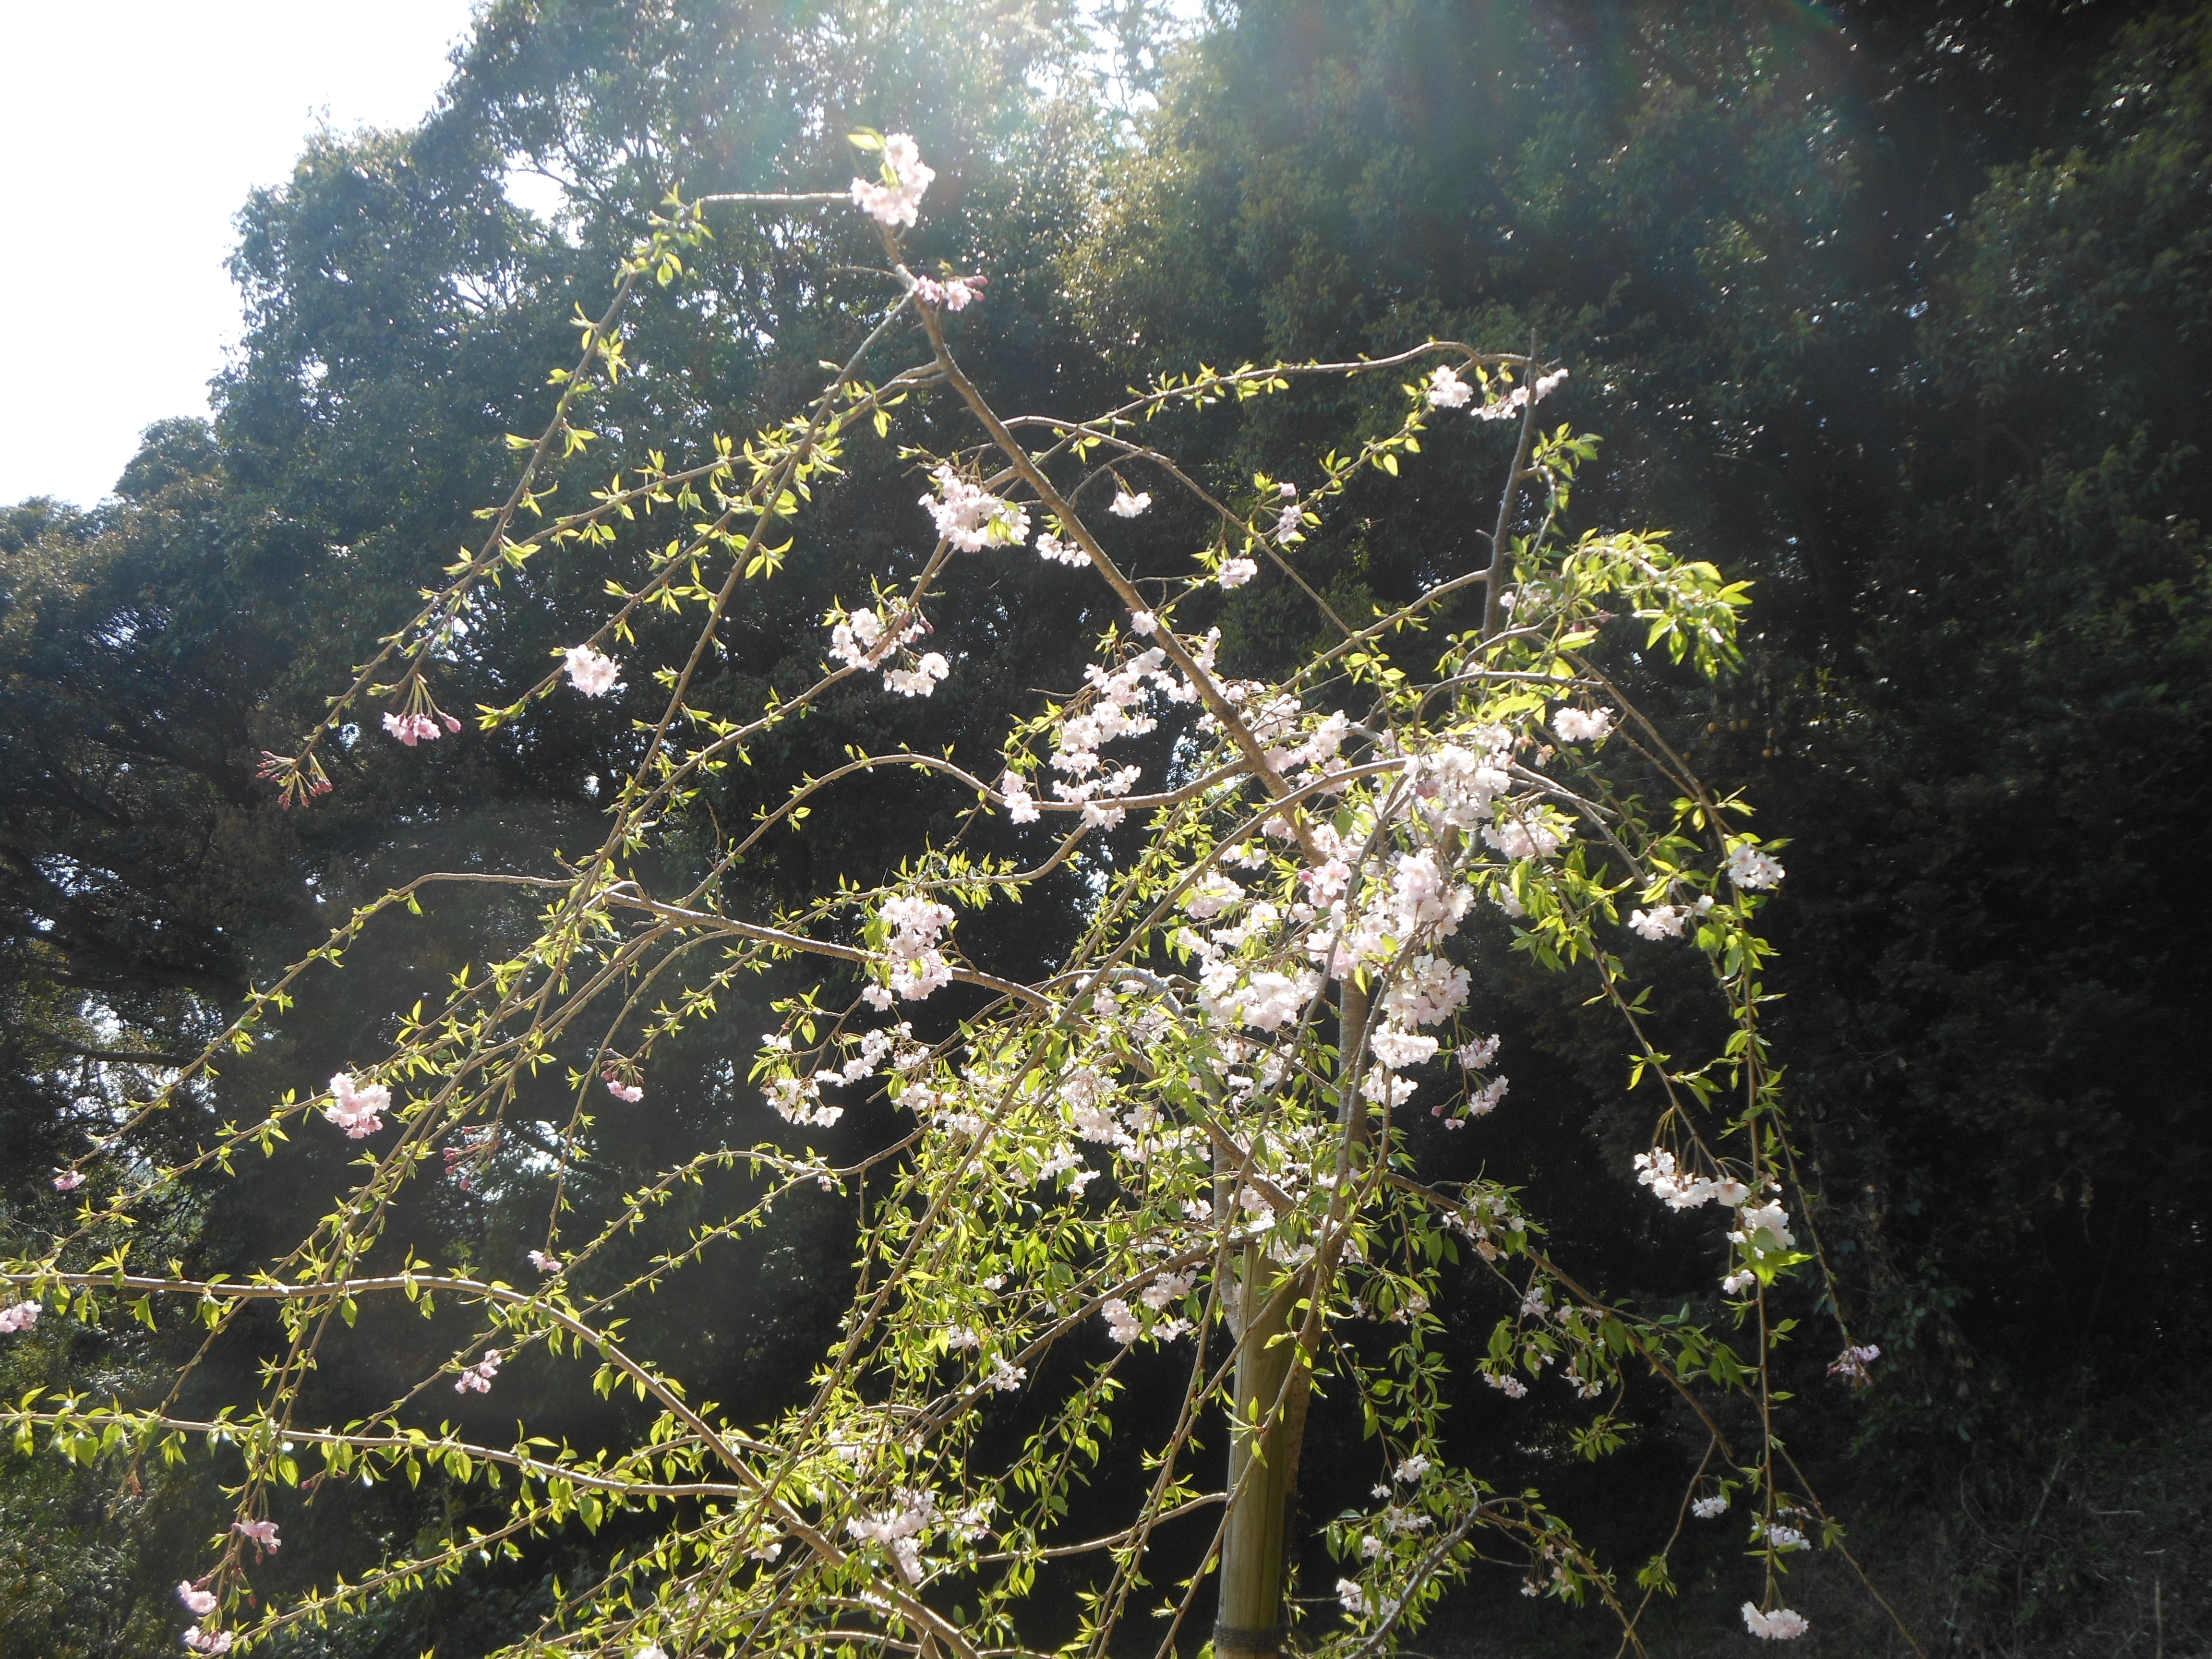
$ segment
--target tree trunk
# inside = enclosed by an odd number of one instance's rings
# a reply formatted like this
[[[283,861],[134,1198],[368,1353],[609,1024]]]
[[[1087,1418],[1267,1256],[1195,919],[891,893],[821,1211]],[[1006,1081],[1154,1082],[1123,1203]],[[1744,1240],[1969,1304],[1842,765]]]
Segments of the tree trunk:
[[[1311,1374],[1292,1328],[1293,1316],[1310,1285],[1306,1274],[1285,1276],[1280,1265],[1249,1243],[1243,1250],[1231,1323],[1240,1343],[1232,1387],[1237,1420],[1232,1425],[1227,1489],[1231,1495],[1223,1539],[1219,1599],[1213,1638],[1216,1659],[1278,1659],[1286,1634],[1284,1604],[1287,1561],[1287,1531],[1307,1413]],[[1351,1055],[1363,1036],[1368,1012],[1365,993],[1346,983],[1340,988],[1340,1119],[1355,1146],[1364,1145],[1369,1134]],[[1217,1189],[1217,1202],[1235,1203],[1236,1194]]]

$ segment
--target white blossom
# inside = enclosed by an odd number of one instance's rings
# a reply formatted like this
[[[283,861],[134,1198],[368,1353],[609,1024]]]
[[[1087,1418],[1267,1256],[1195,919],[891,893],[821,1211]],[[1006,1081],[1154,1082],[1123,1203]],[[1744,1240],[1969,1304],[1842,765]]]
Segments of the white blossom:
[[[1554,731],[1562,742],[1601,742],[1611,731],[1615,712],[1607,707],[1588,712],[1564,706],[1554,714],[1553,723]]]
[[[1134,518],[1145,513],[1152,505],[1152,498],[1148,491],[1133,494],[1124,489],[1118,491],[1107,510],[1115,515],[1124,518]]]
[[[1770,855],[1747,842],[1739,842],[1731,848],[1724,868],[1728,876],[1737,887],[1751,889],[1770,889],[1778,885],[1786,874],[1785,868]]]
[[[1778,1608],[1770,1612],[1762,1612],[1747,1600],[1742,1606],[1741,1612],[1747,1629],[1752,1635],[1763,1640],[1790,1640],[1803,1636],[1809,1630],[1809,1622],[1802,1615],[1786,1608]]]
[[[566,654],[564,668],[573,686],[586,697],[597,699],[618,688],[615,683],[621,669],[618,662],[585,643],[570,648]]]
[[[1449,363],[1437,368],[1429,377],[1425,398],[1431,406],[1455,409],[1464,406],[1470,399],[1473,389]]]
[[[921,161],[914,139],[908,134],[896,133],[886,137],[884,145],[886,168],[892,176],[890,181],[853,179],[849,193],[854,204],[888,228],[911,227],[916,221],[920,199],[936,174]]]

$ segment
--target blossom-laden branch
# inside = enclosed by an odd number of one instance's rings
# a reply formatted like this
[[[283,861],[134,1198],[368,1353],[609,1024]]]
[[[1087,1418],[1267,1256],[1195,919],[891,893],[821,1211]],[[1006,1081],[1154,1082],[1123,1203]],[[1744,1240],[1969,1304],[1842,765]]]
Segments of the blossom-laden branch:
[[[1566,374],[1535,356],[1432,340],[1388,358],[1170,375],[1090,416],[1000,416],[956,356],[948,319],[988,300],[981,276],[912,274],[901,254],[934,176],[908,136],[860,135],[877,167],[843,191],[673,202],[623,267],[488,533],[270,773],[292,805],[332,789],[319,746],[368,697],[402,744],[468,741],[433,695],[439,645],[489,584],[550,545],[618,545],[616,522],[668,509],[691,526],[611,584],[616,608],[518,700],[477,710],[480,731],[523,720],[543,697],[661,695],[597,848],[556,868],[426,876],[351,916],[52,1183],[77,1205],[69,1225],[9,1240],[0,1335],[41,1341],[40,1316],[201,1325],[201,1350],[267,1340],[250,1306],[276,1313],[256,1395],[210,1418],[161,1403],[29,1396],[0,1416],[25,1450],[219,1461],[235,1513],[209,1571],[178,1587],[192,1649],[217,1653],[395,1596],[523,1540],[653,1508],[659,1533],[557,1605],[515,1652],[1025,1652],[1024,1599],[1043,1561],[1093,1563],[1076,1650],[1104,1659],[1165,1547],[1214,1562],[1259,1492],[1258,1457],[1219,1485],[1197,1467],[1201,1426],[1227,1408],[1241,1445],[1297,1445],[1321,1378],[1333,1374],[1379,1444],[1374,1502],[1327,1525],[1343,1571],[1309,1647],[1348,1658],[1380,1650],[1490,1549],[1522,1563],[1529,1594],[1601,1601],[1640,1640],[1613,1573],[1534,1498],[1506,1498],[1450,1457],[1434,1353],[1446,1265],[1472,1251],[1506,1297],[1481,1370],[1502,1413],[1550,1382],[1585,1404],[1577,1448],[1611,1450],[1632,1370],[1656,1372],[1713,1431],[1682,1513],[1714,1519],[1744,1496],[1762,1583],[1743,1613],[1750,1635],[1786,1640],[1807,1627],[1778,1598],[1789,1556],[1837,1534],[1778,1453],[1769,1304],[1810,1265],[1763,1012],[1761,913],[1786,873],[1737,800],[1713,795],[1599,664],[1622,636],[1711,677],[1731,670],[1747,591],[1653,532],[1565,533],[1571,485],[1595,441],[1534,418]],[[551,493],[544,474],[592,443],[580,402],[625,370],[621,319],[653,288],[679,283],[709,205],[854,206],[881,236],[898,285],[878,325],[799,413],[675,470],[657,454],[525,542],[512,531]],[[1653,1089],[1654,1139],[1627,1174],[1672,1212],[1716,1214],[1714,1292],[1759,1339],[1746,1354],[1685,1313],[1650,1316],[1607,1301],[1553,1261],[1521,1192],[1495,1178],[1446,1188],[1421,1180],[1414,1114],[1456,1131],[1510,1110],[1505,1049],[1474,999],[1469,962],[1486,951],[1583,977],[1629,1032],[1632,1085]],[[830,696],[963,696],[963,641],[938,601],[951,562],[1030,556],[1103,584],[1122,616],[1066,696],[1008,710],[994,756],[864,755],[799,785],[701,860],[651,856],[731,760]],[[628,1309],[813,1185],[861,1195],[855,1297],[806,1399],[758,1423],[703,1405],[623,1337]],[[694,689],[737,592],[774,578],[816,484],[922,386],[949,387],[975,426],[970,447],[903,451],[935,548],[917,576],[830,611],[812,684],[750,708],[703,707]],[[530,938],[464,969],[378,1051],[161,1167],[137,1149],[148,1123],[205,1086],[325,967],[444,882],[486,884],[539,905]],[[1487,558],[1356,628],[1322,603],[1304,573],[1347,496],[1495,425],[1513,434]],[[650,1111],[656,1051],[771,971],[783,991],[750,1065],[765,1138],[668,1169],[579,1227],[568,1176],[604,1133],[595,1111]],[[151,1204],[310,1133],[359,1144],[352,1179],[307,1239],[238,1281],[131,1271],[129,1231]],[[380,1262],[409,1184],[492,1168],[516,1102],[544,1098],[547,1069],[567,1079],[568,1115],[533,1133],[556,1188],[524,1287]],[[365,1577],[266,1605],[253,1580],[299,1493],[425,1474],[508,1491],[507,1520],[487,1534],[460,1528]],[[896,878],[745,915],[731,876],[762,837],[884,767],[911,769],[961,811],[951,838],[904,847]],[[1165,418],[1294,391],[1318,376],[1367,382],[1378,412],[1360,441],[1224,491],[1200,485],[1146,434]],[[651,1405],[644,1436],[590,1457],[526,1432],[501,1447],[419,1421],[434,1382],[466,1399],[501,1394],[522,1364]],[[1070,1534],[1066,1496],[1094,1460],[1129,1356],[1188,1343],[1185,1383],[1133,1512],[1108,1530]],[[362,1303],[396,1297],[452,1328],[451,1358],[385,1408],[352,1424],[308,1423],[307,1377],[347,1349]],[[963,916],[1012,899],[1115,831],[1079,935],[1042,976],[969,957]],[[1311,596],[1335,641],[1273,679],[1224,662],[1219,597],[1273,573]],[[1657,1031],[1641,984],[1665,951],[1702,960],[1729,1034],[1709,1054]],[[626,1278],[613,1249],[711,1177],[725,1209]],[[854,1164],[833,1165],[806,1143],[867,1097],[889,1103],[898,1127]],[[631,622],[647,607],[692,623],[684,659],[647,675]],[[1042,823],[1066,827],[1030,865],[970,844],[981,820]],[[1240,1353],[1288,1344],[1273,1392],[1239,1401]],[[1188,562],[1164,562],[1171,502],[1210,528]],[[1160,1603],[1170,1652],[1208,1580],[1199,1573]],[[1864,1387],[1879,1353],[1845,1335],[1834,1374]],[[1125,740],[1156,732],[1170,769],[1149,779]],[[877,380],[874,358],[905,340],[921,358]],[[952,986],[969,987],[958,1021],[925,1022]],[[1756,1435],[1729,1437],[1723,1410],[1755,1416]]]

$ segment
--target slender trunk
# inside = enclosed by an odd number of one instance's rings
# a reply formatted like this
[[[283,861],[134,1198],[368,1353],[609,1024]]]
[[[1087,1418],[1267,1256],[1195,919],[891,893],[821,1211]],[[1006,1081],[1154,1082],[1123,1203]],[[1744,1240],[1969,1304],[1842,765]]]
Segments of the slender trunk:
[[[1304,1274],[1290,1276],[1255,1245],[1245,1246],[1231,1325],[1240,1343],[1233,1383],[1235,1408],[1227,1489],[1232,1494],[1223,1538],[1219,1601],[1213,1638],[1217,1659],[1276,1659],[1284,1644],[1287,1533],[1310,1399],[1311,1371],[1292,1328],[1294,1316],[1310,1285]],[[1367,999],[1355,986],[1340,987],[1340,1121],[1356,1146],[1368,1139],[1352,1057],[1366,1023]],[[1217,1202],[1235,1202],[1235,1194],[1217,1191]]]
[[[1297,1348],[1289,1327],[1297,1297],[1292,1282],[1282,1280],[1280,1266],[1249,1244],[1244,1250],[1238,1290],[1240,1346],[1235,1372],[1234,1397],[1238,1421],[1233,1426],[1228,1478],[1232,1498],[1225,1527],[1214,1644],[1219,1659],[1272,1659],[1282,1649],[1287,1503],[1293,1450],[1289,1443],[1290,1413],[1279,1408]]]

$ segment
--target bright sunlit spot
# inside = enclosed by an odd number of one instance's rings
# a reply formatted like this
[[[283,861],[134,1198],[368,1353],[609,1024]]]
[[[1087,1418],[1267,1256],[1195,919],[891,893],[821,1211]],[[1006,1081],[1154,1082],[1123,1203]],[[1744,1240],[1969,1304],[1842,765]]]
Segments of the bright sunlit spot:
[[[0,149],[12,161],[0,179],[0,220],[10,252],[0,267],[0,302],[12,323],[11,393],[0,414],[0,503],[46,494],[88,506],[109,492],[150,422],[207,411],[207,386],[241,331],[239,300],[224,264],[235,240],[232,219],[252,188],[281,183],[319,120],[337,130],[411,125],[428,112],[451,70],[447,55],[469,27],[471,0],[379,0],[375,5],[273,0],[203,0],[188,6],[128,0],[105,6],[96,30],[83,9],[12,4],[4,12],[9,81],[0,106]]]

